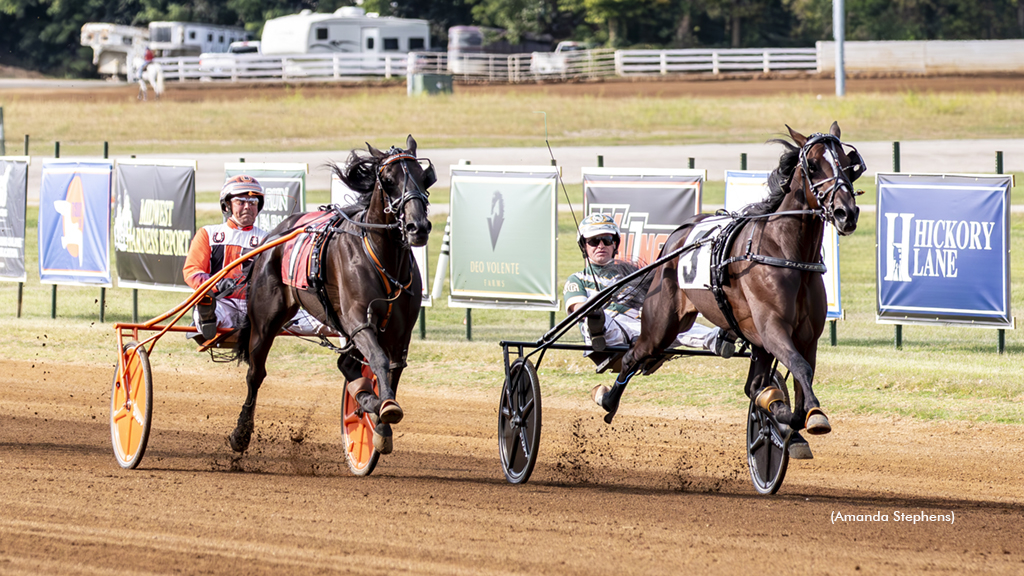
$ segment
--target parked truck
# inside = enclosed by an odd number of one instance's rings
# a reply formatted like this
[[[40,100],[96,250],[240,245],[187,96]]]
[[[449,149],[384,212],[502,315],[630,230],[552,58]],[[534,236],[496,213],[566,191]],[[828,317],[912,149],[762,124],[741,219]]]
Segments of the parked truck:
[[[546,75],[563,74],[569,71],[571,66],[573,53],[586,50],[587,46],[583,42],[567,41],[558,42],[558,44],[553,52],[532,52],[530,68],[532,73],[536,75]]]

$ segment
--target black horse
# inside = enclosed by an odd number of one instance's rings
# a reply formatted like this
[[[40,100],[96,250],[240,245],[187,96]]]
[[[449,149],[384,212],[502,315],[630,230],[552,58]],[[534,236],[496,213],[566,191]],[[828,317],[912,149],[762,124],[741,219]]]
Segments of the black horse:
[[[613,416],[629,379],[638,371],[648,374],[660,367],[664,352],[679,333],[689,329],[698,314],[750,343],[752,360],[745,391],[782,424],[814,434],[826,434],[832,429],[812,389],[818,339],[826,322],[827,300],[822,276],[821,251],[825,223],[832,223],[840,234],[847,235],[855,231],[859,213],[852,184],[864,171],[863,161],[855,150],[841,142],[839,124],[833,123],[829,133],[806,137],[789,128],[793,144],[784,140],[772,140],[785,146],[778,168],[769,177],[770,198],[730,218],[722,218],[724,229],[713,244],[711,287],[706,290],[679,289],[678,272],[682,256],[657,269],[643,306],[641,334],[623,358],[621,374],[611,389],[602,386],[594,390],[594,398]],[[785,403],[785,396],[773,379],[776,358],[790,370],[796,383],[792,409]],[[694,224],[710,217],[701,214],[671,234],[662,251],[663,255],[688,244]]]
[[[396,401],[396,389],[406,362],[410,339],[421,305],[421,277],[410,247],[426,245],[430,229],[427,189],[436,179],[432,164],[416,159],[416,142],[410,134],[404,150],[394,147],[384,153],[369,145],[367,151],[353,150],[344,167],[331,166],[342,182],[360,196],[356,206],[333,210],[332,224],[316,232],[319,242],[310,266],[320,271],[310,275],[310,289],[299,289],[284,283],[282,268],[286,245],[278,246],[259,255],[250,270],[248,288],[248,324],[241,328],[235,350],[236,358],[248,362],[247,397],[229,441],[234,451],[244,452],[251,441],[258,389],[266,376],[266,359],[275,338],[301,307],[343,336],[349,345],[337,362],[347,380],[358,382],[353,394],[365,411],[375,416],[374,445],[384,455],[393,449],[391,425],[400,422],[404,414]],[[310,217],[300,214],[285,219],[263,243],[284,235],[308,221]],[[367,363],[379,384],[379,398],[373,391],[371,382],[360,376],[360,363]]]

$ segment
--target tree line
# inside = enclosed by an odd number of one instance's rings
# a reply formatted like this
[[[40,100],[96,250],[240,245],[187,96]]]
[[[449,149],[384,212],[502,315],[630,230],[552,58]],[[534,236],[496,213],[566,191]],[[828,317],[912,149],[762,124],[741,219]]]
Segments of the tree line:
[[[431,21],[433,46],[446,46],[448,28],[455,25],[481,25],[507,29],[513,41],[525,34],[549,35],[556,40],[574,39],[605,47],[672,48],[707,47],[772,47],[813,46],[815,41],[832,39],[832,0],[363,0],[360,5],[369,12]],[[85,22],[105,22],[145,27],[152,21],[188,21],[243,26],[258,39],[265,20],[309,9],[316,12],[331,12],[356,0],[80,0],[0,0],[0,64],[30,69],[57,76],[95,77],[91,49],[80,46],[80,29]],[[1024,37],[1024,0],[845,0],[847,40],[914,40],[1001,39]]]

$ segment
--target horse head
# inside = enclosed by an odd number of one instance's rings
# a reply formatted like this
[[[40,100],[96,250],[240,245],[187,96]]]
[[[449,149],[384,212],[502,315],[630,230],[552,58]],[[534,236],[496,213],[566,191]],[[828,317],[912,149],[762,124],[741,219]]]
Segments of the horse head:
[[[422,246],[426,244],[432,226],[428,218],[428,189],[436,180],[436,174],[432,163],[427,159],[417,159],[416,154],[417,143],[410,134],[407,139],[407,149],[393,147],[385,153],[367,144],[369,153],[376,161],[376,184],[383,196],[383,210],[386,215],[393,215],[401,232],[404,243],[411,246]]]
[[[851,235],[856,228],[860,210],[854,199],[863,192],[854,191],[853,182],[863,174],[866,167],[862,158],[854,147],[840,141],[841,132],[837,122],[833,122],[828,134],[817,133],[806,137],[787,126],[791,137],[799,149],[797,170],[800,174],[800,179],[796,180],[796,172],[790,184],[795,187],[799,181],[803,186],[807,204],[814,210],[821,210],[822,219],[834,225],[840,235]]]

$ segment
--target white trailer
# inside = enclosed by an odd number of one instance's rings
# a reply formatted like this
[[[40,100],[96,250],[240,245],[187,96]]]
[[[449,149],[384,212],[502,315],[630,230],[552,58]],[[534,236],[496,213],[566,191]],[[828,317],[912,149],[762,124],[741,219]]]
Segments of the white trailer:
[[[261,50],[264,55],[325,53],[336,52],[359,53],[403,53],[430,50],[429,22],[421,19],[405,19],[393,17],[381,17],[375,13],[367,14],[361,7],[345,6],[332,13],[314,13],[307,9],[295,14],[266,21],[261,39]]]
[[[96,22],[83,24],[81,31],[81,45],[92,48],[93,52],[93,64],[97,66],[97,70],[100,75],[112,79],[127,78],[131,75],[129,67],[135,58],[141,58],[149,38],[149,31],[145,28]]]
[[[228,52],[230,45],[234,42],[249,40],[250,36],[243,28],[191,22],[178,22],[158,21],[149,23],[150,47],[157,56],[169,57],[180,56],[198,56],[203,53],[221,53]]]

